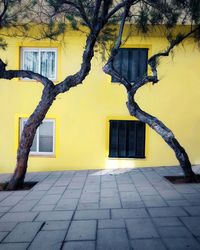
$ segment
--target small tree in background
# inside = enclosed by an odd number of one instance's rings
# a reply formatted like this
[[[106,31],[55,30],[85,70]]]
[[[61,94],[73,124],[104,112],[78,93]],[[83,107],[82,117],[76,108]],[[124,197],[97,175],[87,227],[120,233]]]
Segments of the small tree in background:
[[[163,138],[165,142],[169,145],[174,152],[186,177],[190,180],[194,181],[198,179],[198,176],[193,172],[189,158],[186,152],[176,138],[173,133],[164,123],[154,116],[141,109],[135,98],[137,92],[140,88],[148,83],[155,84],[159,82],[157,68],[161,58],[169,56],[173,49],[179,45],[188,38],[193,37],[196,42],[199,42],[200,26],[200,2],[193,0],[176,0],[168,1],[158,0],[156,1],[148,0],[140,2],[140,8],[135,11],[131,7],[132,1],[128,0],[124,8],[124,14],[122,18],[118,35],[108,60],[103,69],[105,73],[113,77],[127,89],[127,107],[131,116],[135,116],[138,120],[147,124]],[[165,50],[155,54],[148,59],[148,65],[150,66],[152,73],[151,75],[145,75],[133,83],[128,79],[118,72],[114,65],[114,61],[122,43],[122,38],[126,20],[133,18],[132,22],[136,24],[139,31],[145,33],[150,34],[150,23],[152,27],[158,28],[158,25],[162,25],[162,30],[169,43]],[[183,29],[177,35],[176,26],[181,25]]]

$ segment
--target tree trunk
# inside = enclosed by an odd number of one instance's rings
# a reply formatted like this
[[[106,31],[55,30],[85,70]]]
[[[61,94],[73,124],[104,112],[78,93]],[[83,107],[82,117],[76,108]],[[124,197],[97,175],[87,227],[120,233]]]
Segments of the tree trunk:
[[[41,100],[36,108],[32,114],[27,121],[22,132],[19,144],[17,155],[16,167],[14,173],[11,178],[7,187],[7,190],[15,190],[22,187],[23,185],[27,169],[28,160],[30,151],[34,138],[37,129],[40,125],[45,117],[45,116],[52,104],[56,97],[56,95],[53,87],[47,87],[45,88],[44,88]]]
[[[134,98],[135,97],[130,94],[128,94],[128,100],[127,105],[130,115],[134,116],[139,120],[147,124],[161,136],[167,144],[171,147],[175,154],[178,161],[179,161],[180,165],[181,166],[186,178],[190,180],[195,180],[195,173],[193,172],[191,164],[188,156],[185,150],[184,149],[177,140],[171,130],[168,128],[160,121],[155,117],[141,110],[137,103],[135,102]]]

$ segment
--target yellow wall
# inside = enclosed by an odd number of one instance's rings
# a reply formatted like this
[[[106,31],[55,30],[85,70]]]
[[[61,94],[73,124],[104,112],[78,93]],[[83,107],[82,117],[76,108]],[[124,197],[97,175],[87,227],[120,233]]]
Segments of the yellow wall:
[[[108,124],[109,118],[130,119],[126,106],[126,92],[122,85],[111,83],[110,78],[102,72],[102,64],[100,56],[96,54],[92,62],[92,71],[83,84],[72,89],[68,92],[58,96],[48,113],[48,117],[56,119],[56,157],[42,157],[30,156],[28,171],[37,171],[75,169],[96,169],[124,167],[134,167],[165,166],[178,164],[173,152],[154,131],[147,127],[146,148],[146,159],[108,159]],[[137,100],[143,109],[161,119],[175,134],[187,151],[193,164],[200,164],[200,110],[199,106],[200,88],[200,79],[199,75],[200,63],[200,53],[191,40],[175,50],[175,56],[162,59],[159,68],[159,74],[160,82],[153,86],[149,84],[140,89],[137,95]],[[15,166],[16,152],[18,141],[18,117],[30,115],[40,99],[42,87],[39,83],[15,79],[11,81],[0,80],[0,172],[12,172]],[[37,47],[46,46],[59,47],[58,69],[59,80],[63,79],[66,75],[76,72],[80,67],[81,56],[85,40],[83,35],[76,33],[67,35],[65,44],[48,44],[48,42],[21,42],[15,39],[9,39],[8,47],[6,52],[0,51],[1,57],[7,61],[9,70],[19,68],[19,52],[20,46],[33,46]],[[128,40],[126,46],[141,47],[149,47],[152,54],[166,46],[166,42],[163,38],[155,36],[151,38],[134,37]]]

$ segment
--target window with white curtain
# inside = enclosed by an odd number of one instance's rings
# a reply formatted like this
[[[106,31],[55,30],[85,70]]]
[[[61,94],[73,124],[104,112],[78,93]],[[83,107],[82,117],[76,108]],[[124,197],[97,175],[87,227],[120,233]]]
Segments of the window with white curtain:
[[[45,119],[42,123],[38,128],[35,135],[34,139],[30,152],[33,155],[54,155],[55,149],[55,120],[51,119]],[[23,118],[21,118],[20,121],[20,134],[21,134],[25,124],[27,121],[27,119]]]
[[[33,72],[42,74],[43,76],[47,77],[52,80],[56,80],[57,76],[57,49],[53,48],[29,48],[25,47],[27,48],[21,48],[21,69],[33,71]]]

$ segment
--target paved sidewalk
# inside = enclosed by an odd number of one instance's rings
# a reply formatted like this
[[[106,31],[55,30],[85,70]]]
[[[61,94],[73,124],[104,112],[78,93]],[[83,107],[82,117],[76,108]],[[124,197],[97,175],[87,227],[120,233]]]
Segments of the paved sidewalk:
[[[26,181],[40,181],[33,189],[28,191],[0,192],[0,250],[22,250],[26,249],[35,250],[107,250],[162,250],[166,249],[173,250],[200,250],[200,184],[188,184],[174,185],[163,179],[162,175],[181,175],[181,170],[177,167],[161,167],[157,168],[129,169],[110,171],[106,170],[98,171],[74,171],[35,173],[31,173],[27,175]],[[9,175],[0,175],[0,182],[7,179]],[[200,173],[200,167],[194,167],[195,172]]]

